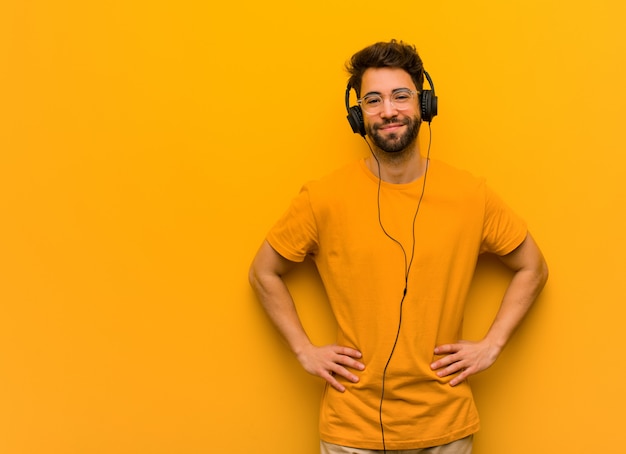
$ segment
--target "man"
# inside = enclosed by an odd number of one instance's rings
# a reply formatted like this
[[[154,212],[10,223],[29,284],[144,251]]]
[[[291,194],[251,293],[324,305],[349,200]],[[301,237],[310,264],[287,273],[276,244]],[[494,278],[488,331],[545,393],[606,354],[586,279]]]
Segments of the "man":
[[[467,378],[491,366],[541,291],[547,279],[547,265],[526,226],[481,180],[421,154],[417,138],[422,120],[430,121],[436,112],[434,90],[423,91],[424,67],[414,47],[394,40],[369,46],[354,55],[347,66],[351,76],[348,89],[357,91],[359,107],[349,108],[349,118],[354,130],[366,137],[371,155],[305,187],[285,214],[271,230],[252,263],[249,279],[260,301],[305,370],[327,381],[320,414],[321,453],[371,453],[375,451],[455,454],[472,452],[472,435],[480,428]],[[282,276],[308,255],[315,261],[339,327],[336,345],[314,346],[306,335]],[[514,273],[492,325],[481,341],[460,340],[464,305],[478,255],[482,253],[496,254]]]

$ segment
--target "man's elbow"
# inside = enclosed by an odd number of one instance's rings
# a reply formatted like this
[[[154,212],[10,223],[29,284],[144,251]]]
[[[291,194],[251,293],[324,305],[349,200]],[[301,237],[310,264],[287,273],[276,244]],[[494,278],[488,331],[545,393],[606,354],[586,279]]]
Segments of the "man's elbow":
[[[539,288],[541,288],[542,289],[545,285],[549,277],[549,269],[547,263],[543,257],[542,257],[538,266],[537,275],[537,279],[539,284]]]
[[[261,282],[258,265],[255,259],[250,266],[248,272],[248,280],[249,284],[252,288],[257,293],[261,286]]]

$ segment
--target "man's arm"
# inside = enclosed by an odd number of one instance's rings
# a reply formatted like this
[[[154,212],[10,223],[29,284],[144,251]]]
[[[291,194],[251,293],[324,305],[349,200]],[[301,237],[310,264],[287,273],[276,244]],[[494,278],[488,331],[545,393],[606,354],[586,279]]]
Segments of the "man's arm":
[[[450,386],[456,386],[470,376],[486,369],[493,364],[526,314],[537,298],[548,278],[548,267],[537,245],[529,233],[525,240],[512,252],[499,258],[503,263],[515,273],[506,291],[498,312],[486,336],[479,342],[460,341],[454,344],[447,344],[435,347],[435,355],[446,355],[432,364],[431,368],[437,371],[438,376],[443,377],[460,373],[450,381]]]
[[[249,281],[257,296],[271,320],[284,338],[306,371],[324,379],[339,391],[343,392],[346,388],[335,379],[334,374],[340,375],[353,382],[357,382],[359,378],[345,367],[360,370],[364,370],[364,365],[356,359],[361,359],[361,353],[351,348],[334,345],[319,347],[313,345],[306,334],[298,315],[293,300],[282,277],[296,264],[279,255],[265,240],[254,259],[249,272]]]

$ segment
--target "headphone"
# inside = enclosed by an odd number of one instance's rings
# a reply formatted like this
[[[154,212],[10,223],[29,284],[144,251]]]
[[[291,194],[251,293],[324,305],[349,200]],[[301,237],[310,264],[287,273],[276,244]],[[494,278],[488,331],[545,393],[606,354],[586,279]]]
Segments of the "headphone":
[[[435,91],[434,85],[431,78],[425,70],[424,74],[431,88],[430,90],[423,90],[420,95],[421,119],[429,123],[431,122],[438,112],[438,100]],[[357,133],[364,137],[366,134],[362,111],[360,106],[349,106],[349,97],[352,86],[348,83],[345,94],[345,105],[348,113],[347,118],[350,125],[354,133]]]

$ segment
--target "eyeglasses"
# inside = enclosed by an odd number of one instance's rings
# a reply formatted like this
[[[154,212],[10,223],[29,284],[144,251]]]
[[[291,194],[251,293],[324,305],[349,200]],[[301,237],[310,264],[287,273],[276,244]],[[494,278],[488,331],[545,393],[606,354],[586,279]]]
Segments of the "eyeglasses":
[[[390,102],[393,107],[398,110],[405,110],[410,107],[414,98],[419,92],[407,89],[398,89],[393,92],[390,97]],[[384,98],[378,94],[369,94],[357,100],[363,111],[368,114],[373,115],[379,114],[384,108]]]

